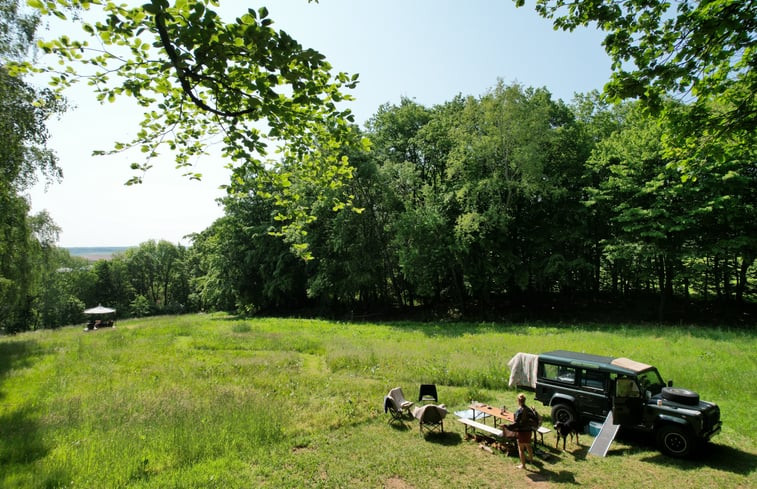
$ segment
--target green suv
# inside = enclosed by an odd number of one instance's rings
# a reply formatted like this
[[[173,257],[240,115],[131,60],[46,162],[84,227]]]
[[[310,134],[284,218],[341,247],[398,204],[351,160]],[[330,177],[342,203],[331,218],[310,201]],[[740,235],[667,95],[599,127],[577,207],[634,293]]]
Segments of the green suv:
[[[699,400],[698,394],[689,390],[672,387],[672,382],[665,383],[655,367],[624,358],[616,358],[557,350],[538,355],[538,361],[535,398],[546,406],[551,406],[552,421],[570,422],[575,421],[582,425],[591,420],[604,422],[611,410],[615,424],[655,435],[660,451],[671,456],[685,457],[701,444],[707,441],[721,429],[720,410],[716,404]]]

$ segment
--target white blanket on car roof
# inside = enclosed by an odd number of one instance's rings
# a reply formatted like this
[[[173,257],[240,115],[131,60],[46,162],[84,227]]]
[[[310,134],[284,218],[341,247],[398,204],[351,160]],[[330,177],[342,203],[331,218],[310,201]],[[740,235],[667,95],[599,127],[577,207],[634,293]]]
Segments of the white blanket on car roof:
[[[511,371],[509,381],[509,386],[528,386],[532,388],[536,388],[536,384],[538,360],[538,355],[519,352],[507,364]]]

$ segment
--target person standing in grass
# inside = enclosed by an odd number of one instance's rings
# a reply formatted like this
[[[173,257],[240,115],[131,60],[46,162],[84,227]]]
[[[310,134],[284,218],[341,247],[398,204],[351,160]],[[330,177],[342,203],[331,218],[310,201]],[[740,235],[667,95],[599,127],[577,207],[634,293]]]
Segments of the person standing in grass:
[[[517,397],[518,407],[514,416],[514,422],[511,429],[517,433],[517,441],[520,463],[517,468],[521,469],[525,468],[526,460],[526,450],[529,456],[529,463],[533,464],[533,458],[532,435],[535,414],[532,408],[526,406],[526,396],[521,392]]]

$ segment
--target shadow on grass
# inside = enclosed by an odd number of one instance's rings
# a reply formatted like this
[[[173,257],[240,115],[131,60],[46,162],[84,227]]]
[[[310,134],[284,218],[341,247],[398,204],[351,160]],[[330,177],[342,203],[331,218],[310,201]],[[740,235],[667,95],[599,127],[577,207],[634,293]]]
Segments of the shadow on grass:
[[[30,486],[50,488],[67,486],[72,476],[63,468],[56,468],[42,467],[38,466],[38,461],[48,456],[50,449],[44,441],[39,425],[34,416],[27,411],[19,410],[0,417],[0,468],[0,486],[4,480],[12,480],[17,477],[23,480],[31,474]]]
[[[430,337],[444,337],[453,338],[465,335],[487,334],[492,332],[519,335],[528,335],[533,334],[530,328],[539,328],[590,333],[595,332],[606,332],[628,337],[659,336],[661,327],[670,332],[684,331],[686,335],[716,341],[732,341],[732,336],[744,336],[751,337],[755,336],[757,329],[734,329],[729,332],[715,326],[688,326],[668,325],[662,326],[658,323],[631,322],[627,323],[568,322],[556,321],[545,321],[537,320],[529,322],[478,322],[444,320],[436,322],[390,321],[380,323],[400,331],[418,332]]]
[[[388,419],[387,422],[393,428],[398,431],[406,431],[418,428],[418,422],[413,415],[409,412],[404,411],[400,417],[395,417],[393,416]]]
[[[0,466],[6,477],[13,477],[14,474],[30,473],[30,467],[38,460],[47,456],[49,449],[43,441],[40,431],[40,426],[33,413],[26,409],[19,409],[15,411],[9,411],[0,417]],[[40,353],[39,345],[34,341],[25,340],[4,342],[0,343],[0,400],[6,395],[2,390],[2,380],[13,370],[26,368],[32,365],[36,356]],[[69,480],[68,474],[59,473],[48,476],[48,483],[44,487],[58,487],[63,485],[57,483]]]
[[[395,430],[404,432],[409,431],[412,427],[407,423],[410,423],[410,420],[406,420],[404,419],[400,420],[395,418],[391,418],[386,422]]]
[[[610,457],[635,455],[644,452],[639,460],[663,466],[685,470],[696,470],[704,466],[719,470],[743,475],[747,475],[757,471],[757,455],[739,450],[730,446],[712,443],[707,443],[699,450],[688,458],[680,459],[667,456],[659,452],[653,438],[639,433],[625,432],[620,439],[631,446],[620,448],[611,448],[606,455]]]
[[[575,460],[585,460],[588,453],[589,447],[581,445],[567,446],[565,450],[548,445],[534,444],[534,450],[535,456],[549,463],[555,463],[566,457],[571,457]]]
[[[588,454],[590,446],[586,446],[582,445],[583,446],[577,446],[572,449],[568,448],[567,453],[569,454],[577,461],[585,460]]]
[[[2,380],[10,370],[24,368],[30,366],[34,355],[38,350],[37,342],[27,340],[25,341],[13,341],[0,343],[0,399],[5,396],[2,390]]]
[[[723,471],[730,472],[741,475],[749,475],[757,470],[757,455],[745,452],[726,445],[709,444],[689,459],[677,459],[669,457],[659,453],[642,459],[643,461],[663,466],[676,468],[686,470],[696,470],[704,466]]]
[[[222,315],[208,316],[208,320],[216,322],[243,322],[247,320],[258,319],[254,316],[246,316],[233,313],[226,313],[226,315],[220,316]]]
[[[70,475],[65,471],[61,469],[55,469],[50,473],[46,474],[43,478],[41,485],[41,487],[48,488],[57,488],[66,487],[70,482]]]
[[[462,442],[462,438],[459,433],[449,432],[435,432],[433,433],[428,433],[424,435],[425,441],[432,443],[438,444],[444,446],[454,446],[458,445]]]
[[[0,343],[0,377],[4,376],[9,370],[16,368],[22,368],[29,365],[33,353],[38,350],[36,341],[26,340],[24,341],[18,341],[4,342]]]
[[[543,463],[537,461],[532,465],[526,465],[527,476],[533,483],[546,482],[572,484],[578,485],[574,473],[566,470],[554,471],[544,467]],[[536,469],[532,466],[536,465]]]
[[[390,328],[405,332],[416,332],[421,333],[429,337],[442,337],[451,338],[460,337],[466,335],[491,333],[492,331],[503,332],[516,333],[523,328],[523,325],[492,323],[483,323],[461,322],[444,321],[427,323],[425,322],[401,321],[382,323]]]
[[[558,450],[552,448],[534,445],[534,456],[538,459],[551,464],[557,463],[558,461],[562,460],[562,452]]]
[[[395,315],[380,315],[372,321],[355,318],[345,321],[356,324],[375,323],[404,332],[418,332],[430,337],[444,337],[453,338],[465,335],[492,333],[490,332],[530,335],[529,327],[552,328],[562,330],[588,332],[610,332],[630,337],[647,336],[659,336],[661,323],[657,321],[634,320],[630,317],[623,321],[599,321],[595,319],[577,320],[566,320],[558,318],[536,318],[532,320],[515,320],[504,318],[497,318],[490,320],[479,320],[467,318],[456,319],[444,317],[432,319],[424,318],[420,319],[402,318]],[[663,325],[671,331],[684,330],[687,335],[712,340],[732,341],[728,332],[737,335],[756,336],[757,329],[732,327],[723,331],[720,325],[670,324]],[[346,320],[305,314],[301,316],[282,314],[251,316],[229,314],[225,316],[212,317],[211,321],[232,322],[242,322],[250,320],[275,318],[280,319],[314,319],[326,321],[342,322]]]
[[[21,465],[29,465],[46,456],[49,450],[42,441],[38,423],[32,417],[28,412],[22,410],[9,413],[0,417],[0,438],[2,442],[0,446],[0,465],[4,466]]]

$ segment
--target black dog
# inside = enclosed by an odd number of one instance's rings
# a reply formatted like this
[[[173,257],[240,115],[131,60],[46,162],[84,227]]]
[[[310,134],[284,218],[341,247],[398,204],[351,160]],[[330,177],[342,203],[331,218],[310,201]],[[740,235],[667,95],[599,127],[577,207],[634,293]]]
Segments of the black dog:
[[[575,434],[576,444],[580,445],[578,435],[579,437],[580,427],[576,421],[562,422],[559,421],[554,424],[554,426],[557,438],[556,445],[557,449],[561,438],[563,442],[563,449],[565,451],[566,441],[569,436],[572,439]]]

